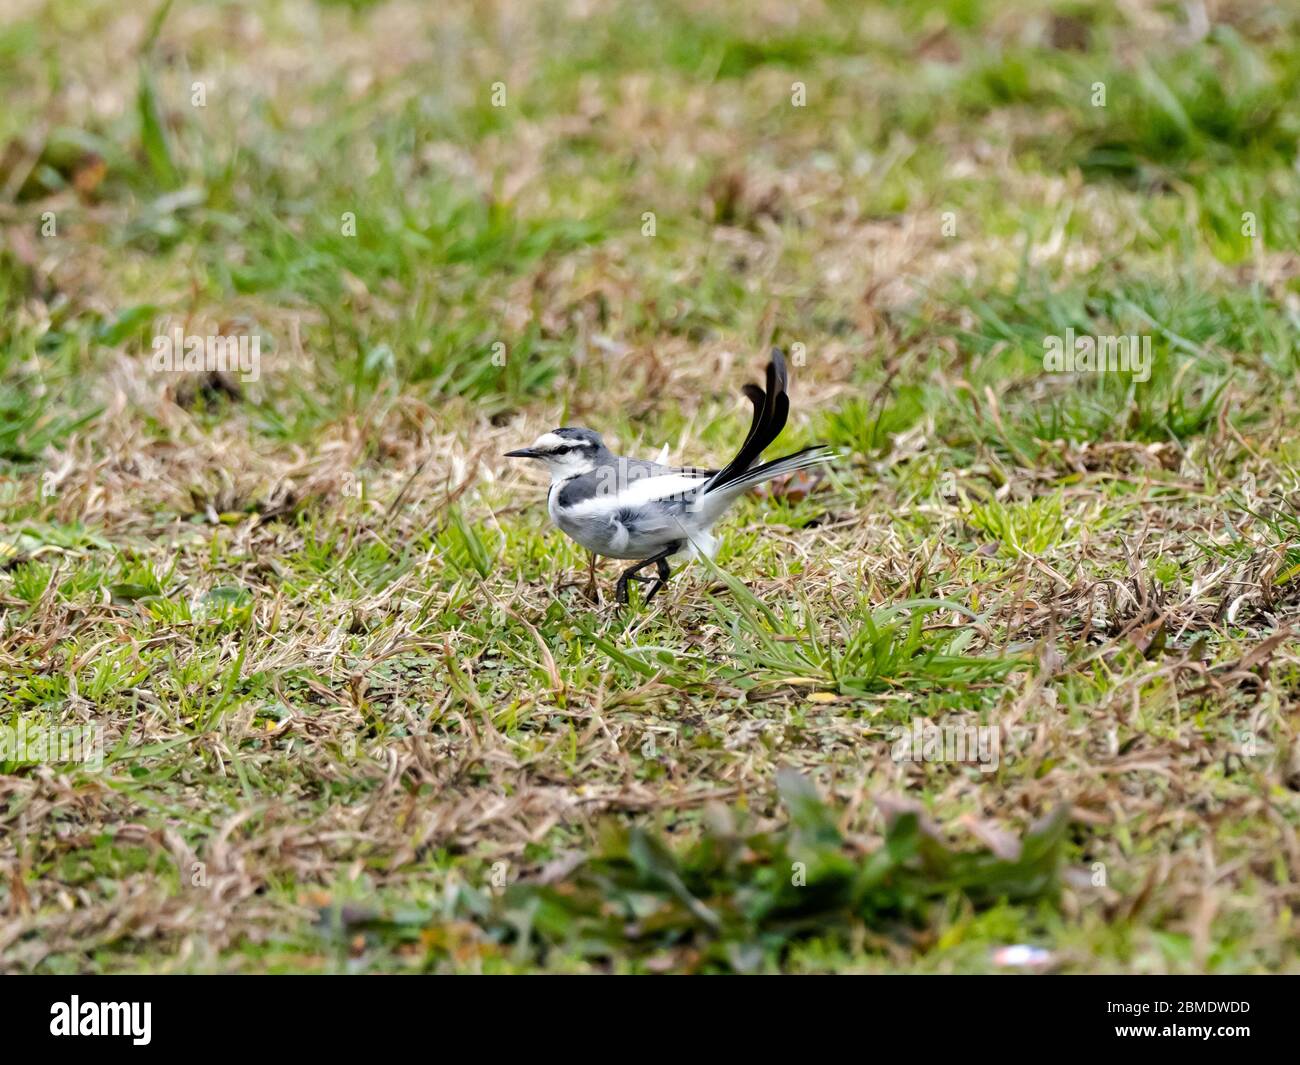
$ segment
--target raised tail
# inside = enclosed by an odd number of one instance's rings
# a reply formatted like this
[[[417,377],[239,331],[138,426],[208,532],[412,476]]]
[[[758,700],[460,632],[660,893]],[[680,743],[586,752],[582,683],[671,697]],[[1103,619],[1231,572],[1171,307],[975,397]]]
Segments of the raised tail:
[[[704,489],[702,495],[706,498],[714,494],[730,499],[761,483],[833,460],[837,455],[829,446],[817,444],[783,457],[754,467],[737,475],[723,484],[712,483]]]
[[[787,394],[788,376],[784,358],[780,350],[774,348],[766,370],[766,391],[753,384],[746,384],[742,391],[754,406],[754,414],[749,433],[737,454],[729,463],[712,476],[702,491],[706,494],[718,490],[747,475],[759,460],[763,451],[774,442],[784,428],[789,415],[789,399]]]
[[[746,384],[742,390],[754,407],[754,415],[749,432],[737,455],[704,485],[700,494],[701,499],[711,497],[717,500],[730,499],[763,482],[828,461],[834,457],[834,453],[823,445],[816,445],[768,463],[759,464],[762,452],[774,442],[784,428],[789,415],[788,373],[782,352],[774,347],[766,371],[766,391],[753,384]]]

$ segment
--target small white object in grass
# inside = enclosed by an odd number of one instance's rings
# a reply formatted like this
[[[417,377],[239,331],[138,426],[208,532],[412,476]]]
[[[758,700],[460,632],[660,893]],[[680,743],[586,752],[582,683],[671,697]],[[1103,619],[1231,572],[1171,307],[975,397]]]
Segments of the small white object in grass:
[[[995,965],[1006,967],[1037,968],[1049,965],[1054,960],[1051,952],[1043,948],[1021,944],[999,948],[994,951],[992,960]]]
[[[1226,615],[1226,619],[1229,624],[1235,624],[1239,612],[1242,605],[1249,597],[1250,593],[1239,596],[1231,604]]]

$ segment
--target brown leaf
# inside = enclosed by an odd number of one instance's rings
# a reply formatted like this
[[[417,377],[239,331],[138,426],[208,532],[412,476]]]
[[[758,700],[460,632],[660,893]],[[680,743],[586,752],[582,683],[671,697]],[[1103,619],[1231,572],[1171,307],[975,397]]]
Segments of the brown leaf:
[[[801,470],[777,479],[759,488],[759,493],[773,499],[783,499],[794,504],[805,500],[825,475],[819,467],[806,470]]]
[[[107,164],[103,158],[93,153],[89,153],[80,160],[74,171],[72,181],[74,188],[83,201],[90,201],[107,174]]]

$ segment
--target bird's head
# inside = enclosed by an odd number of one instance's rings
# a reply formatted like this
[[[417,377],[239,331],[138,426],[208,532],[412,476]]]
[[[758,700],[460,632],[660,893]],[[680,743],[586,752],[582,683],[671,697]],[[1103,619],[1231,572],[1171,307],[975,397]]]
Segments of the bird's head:
[[[547,466],[553,480],[563,480],[589,472],[610,457],[601,437],[591,430],[583,428],[558,428],[541,435],[531,446],[504,453],[505,457],[526,458],[541,461]]]

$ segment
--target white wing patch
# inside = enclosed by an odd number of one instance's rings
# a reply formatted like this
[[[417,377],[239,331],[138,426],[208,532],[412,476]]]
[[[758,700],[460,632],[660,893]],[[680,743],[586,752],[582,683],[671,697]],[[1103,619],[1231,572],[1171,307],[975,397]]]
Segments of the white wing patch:
[[[593,496],[566,509],[575,517],[584,516],[596,516],[626,508],[635,508],[663,501],[686,497],[701,486],[708,475],[675,473],[651,477],[633,479],[621,487],[611,483],[609,491],[599,491]]]

